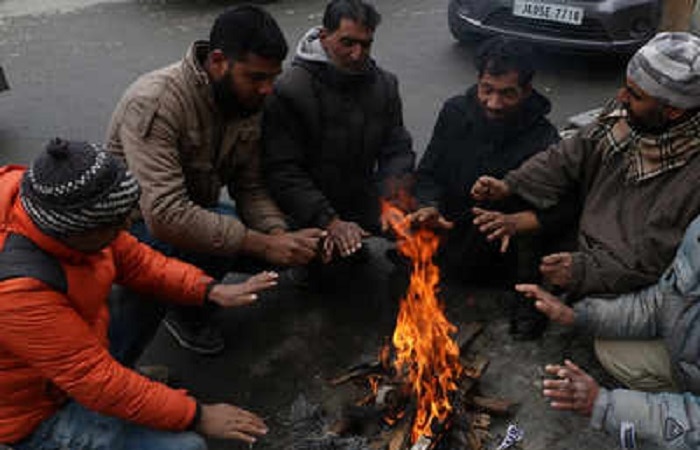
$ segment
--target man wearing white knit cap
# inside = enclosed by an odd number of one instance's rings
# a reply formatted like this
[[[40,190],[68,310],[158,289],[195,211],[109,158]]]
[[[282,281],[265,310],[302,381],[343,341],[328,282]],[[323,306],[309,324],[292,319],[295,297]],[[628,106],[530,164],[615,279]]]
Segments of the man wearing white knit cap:
[[[700,168],[700,39],[688,33],[661,33],[639,50],[629,62],[625,84],[595,122],[560,144],[534,156],[500,180],[490,177],[479,178],[471,193],[479,199],[497,200],[513,194],[522,197],[538,208],[553,207],[566,193],[577,192],[582,197],[583,207],[579,223],[577,251],[544,256],[540,268],[545,282],[563,289],[573,300],[592,295],[618,295],[653,285],[672,260],[685,229],[700,212],[699,178]],[[644,390],[666,390],[675,387],[663,369],[669,367],[667,349],[658,341],[596,341],[596,354],[605,368],[630,388]]]

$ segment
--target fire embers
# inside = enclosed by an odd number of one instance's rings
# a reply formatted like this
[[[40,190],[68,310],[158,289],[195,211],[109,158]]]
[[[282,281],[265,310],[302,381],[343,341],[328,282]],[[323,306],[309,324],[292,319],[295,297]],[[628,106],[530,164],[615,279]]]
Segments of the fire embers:
[[[412,269],[408,291],[402,300],[392,341],[396,356],[393,364],[399,379],[406,380],[415,398],[415,416],[411,432],[411,441],[415,444],[422,436],[429,439],[436,435],[434,428],[446,423],[453,408],[450,401],[450,393],[457,390],[457,381],[463,373],[459,358],[459,348],[452,337],[458,329],[448,321],[437,298],[437,289],[439,281],[439,270],[432,260],[439,244],[439,239],[432,231],[425,229],[413,230],[401,211],[387,203],[383,203],[383,213],[399,238],[398,245],[399,251],[411,261]]]

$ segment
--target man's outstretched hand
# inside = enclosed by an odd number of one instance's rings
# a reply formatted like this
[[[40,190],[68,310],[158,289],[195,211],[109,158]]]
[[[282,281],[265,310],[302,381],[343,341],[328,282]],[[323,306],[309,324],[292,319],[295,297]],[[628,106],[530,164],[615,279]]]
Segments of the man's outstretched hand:
[[[334,252],[338,252],[341,257],[347,257],[357,252],[362,246],[362,239],[372,235],[355,222],[344,221],[337,218],[330,222],[326,229],[327,235],[323,244],[321,257],[324,262],[329,262],[333,257]]]
[[[535,307],[552,321],[567,326],[573,326],[575,319],[574,310],[559,299],[539,286],[532,284],[518,284],[514,288],[526,297],[535,300]]]
[[[220,439],[230,439],[239,440],[251,444],[256,442],[257,438],[268,433],[268,429],[262,418],[251,412],[233,405],[224,404],[201,405],[201,416],[196,428],[198,432],[208,437]]]
[[[448,230],[454,228],[454,223],[448,220],[442,216],[437,208],[433,207],[423,207],[408,215],[406,217],[412,226],[421,227],[425,227],[433,229]]]
[[[259,292],[270,288],[277,285],[278,273],[266,271],[255,275],[248,278],[245,282],[233,284],[217,284],[213,286],[209,294],[208,300],[213,302],[223,307],[236,307],[246,305],[254,302],[257,300]]]
[[[560,287],[565,288],[569,287],[573,279],[573,257],[572,253],[566,252],[562,252],[545,256],[542,258],[540,266],[540,271],[545,281],[549,284]]]
[[[496,178],[488,176],[480,176],[471,189],[471,196],[477,201],[497,201],[502,200],[511,195],[510,189],[505,182]]]
[[[304,265],[308,263],[317,256],[319,247],[320,240],[326,236],[326,232],[317,228],[309,228],[291,232],[287,232],[276,234],[267,235],[264,253],[264,259],[270,263],[279,266],[287,266]]]
[[[565,360],[564,365],[547,365],[545,369],[547,373],[558,378],[556,379],[545,379],[543,385],[543,395],[547,397],[550,401],[550,405],[555,409],[562,410],[574,411],[586,416],[591,416],[595,402],[600,390],[598,383],[584,371],[569,360]]]

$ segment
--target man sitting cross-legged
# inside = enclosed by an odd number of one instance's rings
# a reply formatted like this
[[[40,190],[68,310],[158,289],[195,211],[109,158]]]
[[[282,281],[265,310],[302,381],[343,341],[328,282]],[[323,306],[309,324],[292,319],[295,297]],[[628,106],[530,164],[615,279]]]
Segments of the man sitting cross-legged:
[[[264,421],[254,414],[229,404],[202,404],[184,390],[176,390],[145,378],[127,367],[139,355],[129,346],[146,346],[133,336],[153,336],[155,330],[138,330],[147,315],[159,310],[157,303],[144,301],[111,314],[108,299],[113,282],[184,305],[201,306],[209,303],[230,308],[255,302],[258,292],[276,284],[277,274],[265,271],[239,284],[219,284],[200,269],[154,251],[126,232],[129,214],[137,204],[140,191],[137,181],[117,158],[87,143],[53,140],[28,169],[9,165],[0,169],[0,444],[9,444],[16,450],[69,448],[88,450],[107,449],[206,450],[206,443],[200,435],[251,442],[268,431]]]

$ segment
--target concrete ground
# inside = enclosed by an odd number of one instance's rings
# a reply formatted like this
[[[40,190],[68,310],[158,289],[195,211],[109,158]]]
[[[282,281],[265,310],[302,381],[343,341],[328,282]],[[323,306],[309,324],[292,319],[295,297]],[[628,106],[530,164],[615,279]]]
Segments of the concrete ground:
[[[0,163],[27,163],[51,136],[101,141],[112,109],[126,86],[140,74],[180,59],[191,40],[204,38],[215,16],[232,2],[148,0],[103,1],[99,0],[0,0],[0,64],[4,67],[13,89],[0,95]],[[264,415],[273,431],[254,448],[292,449],[290,413],[293,404],[303,398],[313,405],[321,405],[332,417],[353,393],[347,388],[332,388],[326,381],[354,363],[371,358],[393,329],[397,302],[389,296],[390,286],[386,281],[352,278],[321,294],[283,290],[265,295],[256,306],[222,315],[228,345],[225,354],[214,358],[200,357],[179,349],[162,330],[144,356],[144,362],[169,364],[177,382],[205,401],[230,401]],[[508,286],[488,291],[450,284],[443,293],[450,319],[459,324],[482,319],[489,325],[475,346],[492,360],[481,386],[485,394],[512,398],[522,405],[513,419],[526,431],[523,449],[589,449],[616,448],[616,440],[588,428],[586,419],[550,410],[539,393],[544,364],[570,356],[587,368],[596,368],[586,339],[574,338],[561,328],[551,327],[542,340],[528,343],[513,342],[508,336],[503,304],[509,296]],[[378,31],[374,54],[381,65],[399,75],[407,125],[415,139],[416,152],[422,153],[443,100],[464,90],[476,80],[472,61],[474,46],[457,46],[446,28],[446,0],[384,0],[376,2],[385,19]],[[616,91],[625,66],[616,58],[583,56],[542,51],[535,85],[553,101],[552,120],[559,126],[571,115],[600,105]],[[292,46],[303,33],[321,20],[322,0],[280,0],[267,5],[281,24]],[[493,427],[494,445],[505,429],[508,421],[496,420]],[[211,442],[213,450],[246,448],[232,442]]]

